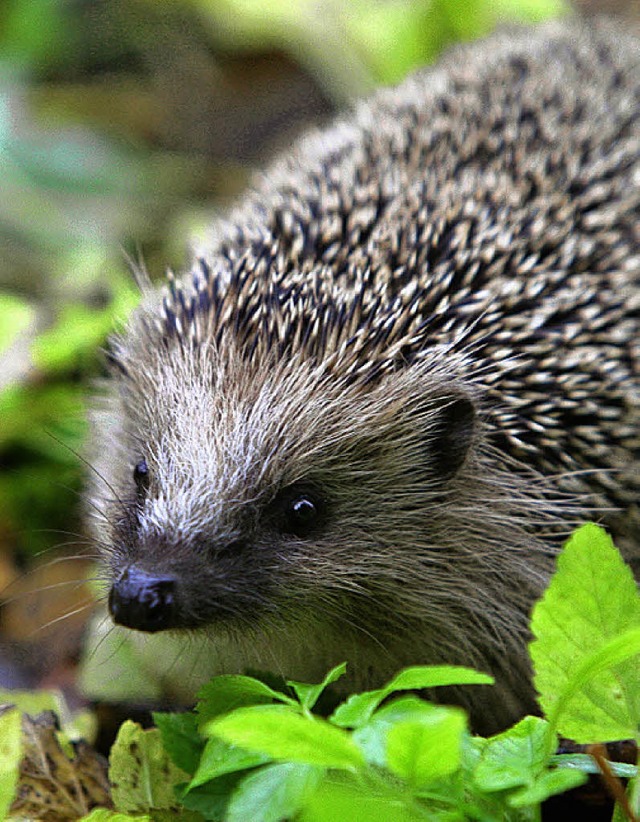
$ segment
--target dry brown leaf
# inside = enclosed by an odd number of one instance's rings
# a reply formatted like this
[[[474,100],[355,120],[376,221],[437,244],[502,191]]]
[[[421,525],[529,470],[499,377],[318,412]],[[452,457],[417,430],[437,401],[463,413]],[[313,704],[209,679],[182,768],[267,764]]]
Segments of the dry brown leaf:
[[[23,756],[20,767],[17,797],[11,808],[11,813],[15,815],[50,822],[62,822],[79,819],[95,807],[112,807],[106,761],[85,742],[65,743],[59,736],[57,718],[53,712],[45,712],[34,718],[24,714],[22,718],[23,742]]]

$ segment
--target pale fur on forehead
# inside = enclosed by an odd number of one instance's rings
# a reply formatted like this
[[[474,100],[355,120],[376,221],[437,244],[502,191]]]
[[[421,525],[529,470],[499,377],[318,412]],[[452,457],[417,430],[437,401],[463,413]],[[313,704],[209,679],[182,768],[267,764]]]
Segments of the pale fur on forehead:
[[[351,383],[335,374],[324,362],[317,363],[293,356],[287,360],[259,356],[249,363],[229,337],[219,347],[209,341],[194,347],[174,345],[171,350],[147,355],[130,375],[121,378],[121,392],[131,418],[143,424],[154,441],[169,432],[168,440],[182,440],[186,427],[201,429],[204,434],[214,426],[228,432],[235,429],[258,438],[270,429],[286,440],[287,427],[296,427],[296,443],[302,443],[301,450],[333,442],[358,430],[370,433],[372,423],[384,426],[384,420],[391,422],[412,398],[427,405],[432,392],[440,405],[447,394],[455,395],[459,387],[456,377],[468,360],[464,353],[434,350],[411,366],[369,384]],[[313,421],[315,427],[305,433],[305,426]]]
[[[259,357],[248,363],[229,334],[218,346],[211,342],[189,347],[172,340],[171,350],[148,351],[132,373],[120,378],[121,397],[129,423],[130,463],[144,457],[149,468],[150,488],[140,522],[142,532],[159,534],[186,547],[213,529],[229,543],[239,537],[238,529],[254,503],[266,503],[284,487],[309,478],[353,488],[364,480],[386,494],[389,476],[403,473],[421,457],[412,452],[422,449],[439,411],[461,391],[452,375],[451,353],[447,361],[434,350],[431,357],[368,386],[338,379],[320,363],[312,363],[301,358],[284,361]],[[367,464],[382,448],[385,452],[386,477]]]
[[[229,334],[218,344],[210,341],[191,346],[174,339],[168,345],[136,352],[136,367],[120,379],[121,393],[134,438],[145,445],[149,466],[171,475],[171,484],[196,486],[201,482],[218,486],[241,495],[252,494],[274,482],[299,480],[311,461],[335,459],[340,450],[375,432],[376,439],[397,441],[402,432],[401,419],[410,410],[421,417],[421,430],[428,435],[429,408],[440,408],[461,391],[455,376],[466,362],[465,354],[439,350],[435,345],[419,362],[370,384],[351,383],[335,374],[326,362],[312,362],[299,355],[281,361],[277,357],[258,354],[249,362]],[[135,325],[127,343],[130,352],[136,339]]]

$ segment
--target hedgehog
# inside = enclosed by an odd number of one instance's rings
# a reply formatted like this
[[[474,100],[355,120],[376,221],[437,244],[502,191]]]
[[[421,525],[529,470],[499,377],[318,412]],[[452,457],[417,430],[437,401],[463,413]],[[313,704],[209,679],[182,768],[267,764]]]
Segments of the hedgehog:
[[[303,136],[263,174],[227,216],[218,217],[186,270],[158,291],[146,283],[140,307],[111,345],[109,384],[93,417],[95,478],[90,493],[94,533],[109,588],[108,605],[115,624],[144,633],[168,632],[188,649],[194,637],[203,637],[208,674],[260,669],[317,682],[332,665],[348,660],[345,688],[375,688],[405,665],[446,663],[472,666],[495,676],[496,686],[446,689],[440,697],[466,707],[477,730],[496,731],[536,707],[526,646],[530,611],[549,579],[559,546],[578,522],[594,518],[606,525],[632,560],[640,538],[638,451],[640,340],[639,326],[640,56],[637,39],[603,21],[587,24],[573,20],[499,32],[478,43],[453,48],[436,67],[420,70],[396,88],[381,90],[330,125]]]

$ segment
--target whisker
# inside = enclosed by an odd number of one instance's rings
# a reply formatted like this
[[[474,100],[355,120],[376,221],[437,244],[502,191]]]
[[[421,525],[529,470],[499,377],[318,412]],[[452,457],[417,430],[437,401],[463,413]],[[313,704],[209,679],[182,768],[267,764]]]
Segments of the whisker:
[[[97,625],[96,633],[102,631],[105,625],[108,626],[107,630],[103,633],[98,642],[91,647],[88,656],[90,660],[97,656],[98,652],[103,645],[112,635],[116,630],[117,626],[110,621],[108,614],[105,613]],[[122,648],[126,643],[126,638],[124,634],[120,633],[120,644],[100,663],[106,665],[115,657],[119,654]]]
[[[76,590],[80,588],[86,583],[97,582],[101,581],[99,577],[89,577],[81,579],[66,580],[38,587],[31,590],[23,591],[8,598],[1,597],[0,602],[3,606],[10,605],[30,597],[35,597],[45,592],[57,590],[69,586],[75,586]]]
[[[45,429],[45,433],[60,445],[64,447],[86,466],[109,490],[113,495],[116,501],[121,505],[123,505],[122,501],[115,489],[108,481],[104,475],[88,460],[77,451],[51,432],[50,430]]]
[[[32,638],[52,627],[52,626],[68,619],[75,615],[93,607],[95,603],[93,599],[88,599],[86,602],[62,615],[54,618],[39,626],[28,634],[26,638]]]

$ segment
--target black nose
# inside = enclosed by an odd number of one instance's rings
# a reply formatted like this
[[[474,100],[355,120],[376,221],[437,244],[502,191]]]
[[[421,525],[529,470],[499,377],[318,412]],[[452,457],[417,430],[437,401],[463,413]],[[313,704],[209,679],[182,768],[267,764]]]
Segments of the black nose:
[[[113,585],[109,594],[109,610],[115,623],[134,629],[147,632],[155,632],[169,629],[175,626],[176,606],[176,582],[173,577],[150,574],[131,566]]]

